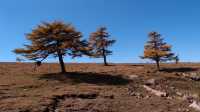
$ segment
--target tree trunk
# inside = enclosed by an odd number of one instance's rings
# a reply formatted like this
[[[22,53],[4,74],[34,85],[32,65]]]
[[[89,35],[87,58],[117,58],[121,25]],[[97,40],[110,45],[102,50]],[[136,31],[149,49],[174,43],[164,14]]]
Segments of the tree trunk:
[[[108,66],[107,60],[105,54],[104,56],[104,65],[107,66]]]
[[[180,63],[178,62],[180,61],[176,59],[175,62],[176,60],[176,64]]]
[[[108,66],[106,54],[105,56],[105,49],[103,49],[103,54],[104,62],[104,66]]]
[[[156,60],[157,70],[160,71],[160,65],[159,60]]]
[[[62,74],[63,73],[66,73],[65,66],[63,59],[62,53],[61,55],[58,51],[58,53],[59,61],[61,69]]]

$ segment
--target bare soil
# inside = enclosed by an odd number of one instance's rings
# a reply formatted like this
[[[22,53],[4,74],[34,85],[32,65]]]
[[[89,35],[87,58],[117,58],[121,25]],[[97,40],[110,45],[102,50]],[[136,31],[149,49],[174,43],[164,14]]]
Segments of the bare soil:
[[[182,73],[196,73],[200,72],[200,64],[184,63],[186,64],[162,64],[162,71],[158,72],[155,68],[155,65],[147,64],[113,64],[109,66],[104,66],[100,64],[66,64],[66,69],[67,73],[63,74],[59,73],[60,69],[58,64],[44,64],[35,71],[34,70],[34,64],[30,63],[0,63],[0,112],[197,112],[188,106],[192,103],[183,97],[186,95],[190,96],[196,100],[199,100],[200,94],[200,81],[191,80],[191,79],[183,76]],[[149,79],[154,79],[156,84],[147,85],[153,89],[168,93],[166,97],[159,97],[144,89],[143,85],[145,85]]]

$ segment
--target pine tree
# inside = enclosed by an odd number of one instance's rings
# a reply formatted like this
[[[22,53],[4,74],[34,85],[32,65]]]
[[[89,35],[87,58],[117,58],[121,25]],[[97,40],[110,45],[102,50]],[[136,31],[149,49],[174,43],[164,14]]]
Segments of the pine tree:
[[[174,58],[176,64],[178,64],[180,60],[178,55],[177,54]]]
[[[91,33],[89,40],[89,45],[92,49],[92,54],[93,54],[92,56],[96,58],[103,58],[104,60],[104,64],[105,66],[108,65],[107,60],[107,56],[112,54],[112,51],[107,49],[109,48],[108,47],[115,43],[117,41],[109,39],[110,36],[108,32],[107,33],[107,28],[105,27],[101,27],[99,28],[98,28],[96,32]]]
[[[16,57],[16,62],[19,62],[20,63],[24,61],[22,58],[18,57]]]
[[[163,61],[167,61],[171,59],[172,59],[172,58],[174,55],[175,54],[171,52],[171,46],[164,42],[163,43],[163,38],[160,36],[162,35],[156,32],[150,32],[148,36],[149,36],[149,39],[145,45],[144,50],[144,56],[141,58],[146,59],[150,59],[156,62],[157,68],[159,71],[160,69],[160,62]]]
[[[62,73],[66,72],[64,63],[63,58],[63,56],[68,55],[72,57],[82,56],[82,54],[87,54],[88,45],[87,41],[80,39],[83,37],[82,36],[81,32],[77,31],[71,24],[67,24],[63,22],[57,21],[53,22],[45,22],[39,25],[34,29],[33,28],[32,32],[27,34],[26,37],[30,42],[30,45],[24,45],[24,48],[19,48],[14,50],[15,54],[20,54],[26,58],[30,60],[33,60],[37,62],[41,62],[50,56],[57,57],[59,58],[59,61],[61,68]]]

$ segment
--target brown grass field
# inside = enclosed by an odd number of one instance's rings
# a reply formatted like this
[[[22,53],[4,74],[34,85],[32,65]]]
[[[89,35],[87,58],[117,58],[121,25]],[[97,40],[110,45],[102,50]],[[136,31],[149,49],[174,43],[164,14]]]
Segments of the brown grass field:
[[[192,103],[188,98],[199,100],[200,94],[200,81],[195,80],[183,75],[183,73],[187,74],[194,73],[200,73],[200,64],[184,63],[186,64],[161,64],[163,70],[159,72],[155,70],[155,66],[150,64],[114,64],[106,67],[100,64],[66,64],[67,74],[59,74],[60,69],[58,64],[44,64],[35,71],[33,69],[34,64],[28,63],[0,63],[0,112],[197,112],[188,106]],[[156,84],[150,84],[149,87],[167,93],[167,96],[157,96],[148,91],[143,87],[149,79],[154,79]],[[185,99],[183,98],[189,96]]]

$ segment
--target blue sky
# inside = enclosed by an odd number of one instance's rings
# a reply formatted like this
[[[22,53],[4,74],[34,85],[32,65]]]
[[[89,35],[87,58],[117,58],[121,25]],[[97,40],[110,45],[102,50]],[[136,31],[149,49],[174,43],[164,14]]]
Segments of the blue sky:
[[[109,62],[127,63],[144,62],[139,58],[143,53],[143,48],[146,41],[148,32],[153,31],[157,31],[162,34],[166,41],[173,46],[173,51],[179,54],[181,61],[192,61],[196,62],[200,61],[200,0],[0,0],[0,61],[15,61],[16,55],[11,51],[14,49],[22,46],[26,41],[24,33],[29,33],[35,26],[44,21],[62,20],[73,24],[79,31],[83,32],[84,38],[88,38],[88,36],[91,32],[95,31],[98,26],[107,26],[108,29],[113,38],[118,41],[111,48],[113,51],[113,55],[109,57]],[[66,56],[65,58],[65,62],[101,62],[103,59],[91,59],[86,57],[78,58],[72,60],[71,58]],[[48,61],[57,61],[57,59],[50,58]]]

